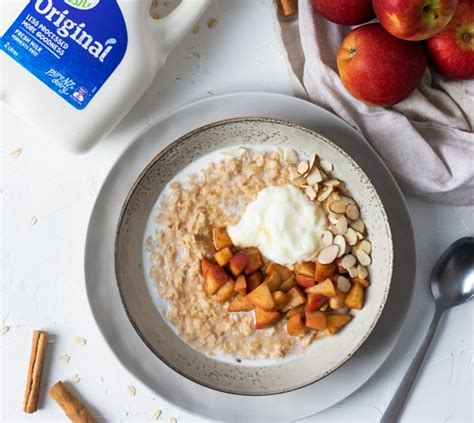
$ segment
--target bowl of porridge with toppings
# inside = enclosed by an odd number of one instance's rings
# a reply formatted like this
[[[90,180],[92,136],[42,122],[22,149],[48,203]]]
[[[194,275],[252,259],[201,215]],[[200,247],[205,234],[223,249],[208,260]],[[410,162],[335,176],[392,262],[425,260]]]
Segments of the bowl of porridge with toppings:
[[[393,255],[390,228],[379,196],[361,168],[337,145],[315,133],[287,122],[258,118],[244,118],[215,123],[192,132],[177,140],[151,161],[136,181],[125,203],[117,231],[116,248],[116,269],[119,288],[126,311],[137,332],[159,359],[184,376],[207,387],[236,394],[263,395],[286,392],[313,383],[336,369],[351,357],[369,335],[383,310],[392,277]]]

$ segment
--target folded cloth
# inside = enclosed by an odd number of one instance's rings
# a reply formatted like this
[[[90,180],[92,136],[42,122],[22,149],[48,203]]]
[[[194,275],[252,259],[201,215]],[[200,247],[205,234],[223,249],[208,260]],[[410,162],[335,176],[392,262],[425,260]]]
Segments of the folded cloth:
[[[290,72],[294,82],[295,94],[308,97],[311,101],[338,115],[363,135],[378,152],[392,172],[404,191],[428,200],[453,205],[474,205],[474,136],[472,132],[474,119],[474,81],[453,81],[427,69],[419,86],[409,98],[392,107],[381,107],[367,105],[353,98],[345,88],[337,72],[336,57],[340,44],[351,28],[329,22],[314,11],[309,0],[299,0],[297,18],[283,18],[275,7],[274,20],[288,59]]]

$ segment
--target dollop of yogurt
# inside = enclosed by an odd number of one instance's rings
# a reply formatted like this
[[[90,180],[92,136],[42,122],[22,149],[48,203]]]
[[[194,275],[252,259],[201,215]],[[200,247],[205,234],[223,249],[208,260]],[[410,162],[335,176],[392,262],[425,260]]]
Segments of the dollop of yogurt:
[[[307,199],[301,190],[292,185],[284,185],[282,186],[270,186],[260,191],[254,201],[248,204],[238,224],[227,228],[228,233],[234,245],[241,247],[258,247],[261,253],[268,259],[279,264],[292,264],[309,259],[318,249],[322,233],[328,228],[325,213],[321,208]]]

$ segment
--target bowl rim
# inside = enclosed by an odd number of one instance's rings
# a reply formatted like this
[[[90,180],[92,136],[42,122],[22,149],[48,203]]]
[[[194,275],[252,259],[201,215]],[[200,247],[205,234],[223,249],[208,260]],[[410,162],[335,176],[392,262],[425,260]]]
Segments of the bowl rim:
[[[382,314],[387,301],[393,279],[394,257],[392,232],[388,216],[381,198],[376,188],[364,170],[352,156],[336,143],[317,132],[295,123],[282,119],[252,116],[239,117],[223,119],[202,125],[180,136],[172,141],[156,154],[141,171],[135,179],[122,205],[115,231],[114,246],[114,262],[115,280],[122,306],[130,323],[139,337],[151,352],[170,369],[189,380],[203,387],[228,394],[239,396],[256,397],[278,395],[298,390],[311,385],[323,379],[344,365],[361,347],[372,333]],[[165,155],[177,145],[202,132],[213,128],[233,123],[248,122],[248,121],[278,124],[297,129],[322,140],[354,163],[358,170],[363,173],[379,203],[387,225],[389,241],[389,256],[390,256],[388,281],[384,290],[383,297],[373,321],[359,342],[352,351],[316,379],[294,387],[273,392],[253,393],[228,390],[207,384],[185,373],[170,363],[154,348],[141,331],[128,308],[121,285],[121,279],[118,267],[118,243],[120,230],[124,221],[125,213],[133,196],[150,169]],[[204,355],[204,353],[191,345],[198,352]]]

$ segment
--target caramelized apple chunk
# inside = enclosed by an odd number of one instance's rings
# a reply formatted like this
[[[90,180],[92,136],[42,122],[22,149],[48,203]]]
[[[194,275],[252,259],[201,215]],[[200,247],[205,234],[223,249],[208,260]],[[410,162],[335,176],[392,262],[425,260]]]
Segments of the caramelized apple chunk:
[[[336,333],[337,332],[349,322],[352,318],[352,316],[347,314],[336,314],[332,315],[326,315],[326,327],[325,334],[328,335],[332,335]]]
[[[289,318],[287,322],[287,331],[288,335],[293,336],[301,336],[305,334],[305,327],[303,319],[303,314],[295,314]]]
[[[232,251],[229,247],[225,247],[214,254],[214,257],[219,266],[224,267],[231,259],[233,255]]]
[[[232,248],[233,244],[227,232],[226,228],[214,228],[213,231],[213,238],[214,246],[216,250],[220,250],[227,247]]]
[[[231,258],[229,262],[229,267],[232,274],[236,277],[242,273],[245,269],[249,260],[249,258],[246,254],[241,251],[240,251]]]
[[[262,259],[260,253],[258,249],[254,247],[244,249],[244,253],[248,256],[248,262],[245,268],[245,275],[249,275],[259,270],[263,265]]]
[[[266,284],[261,284],[246,296],[247,299],[251,304],[264,310],[272,310],[275,305],[272,295],[269,288]]]
[[[263,329],[272,325],[276,323],[280,320],[281,316],[278,311],[268,311],[263,309],[259,307],[255,307],[255,317],[256,323],[255,325],[256,329]]]

